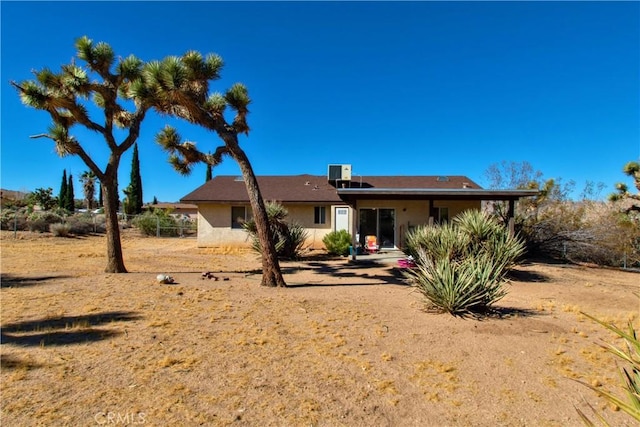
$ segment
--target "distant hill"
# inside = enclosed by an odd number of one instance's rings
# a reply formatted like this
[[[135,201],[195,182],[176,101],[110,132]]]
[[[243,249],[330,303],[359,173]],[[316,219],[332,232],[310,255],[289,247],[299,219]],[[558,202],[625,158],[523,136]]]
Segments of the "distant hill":
[[[0,198],[2,199],[21,200],[25,198],[28,193],[17,191],[12,190],[0,189]]]

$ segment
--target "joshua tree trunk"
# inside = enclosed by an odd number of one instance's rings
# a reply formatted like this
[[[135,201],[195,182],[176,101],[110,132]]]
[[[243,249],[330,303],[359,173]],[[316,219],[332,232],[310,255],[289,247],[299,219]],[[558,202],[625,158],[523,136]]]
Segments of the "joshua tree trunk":
[[[261,253],[263,272],[261,286],[280,287],[285,287],[286,285],[281,272],[274,242],[272,237],[265,205],[261,195],[257,180],[250,163],[246,155],[239,145],[236,137],[234,140],[226,139],[228,149],[231,156],[238,164],[242,172],[252,208],[258,236],[262,250]]]
[[[117,213],[119,201],[117,189],[117,182],[115,178],[109,177],[105,177],[104,182],[100,181],[103,193],[103,198],[106,227],[107,247],[107,265],[105,269],[105,273],[127,273],[124,263],[120,237],[120,233]]]

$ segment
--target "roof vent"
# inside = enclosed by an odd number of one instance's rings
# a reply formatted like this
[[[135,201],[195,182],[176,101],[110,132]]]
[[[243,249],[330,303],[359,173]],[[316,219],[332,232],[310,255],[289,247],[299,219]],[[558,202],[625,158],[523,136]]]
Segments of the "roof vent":
[[[438,182],[447,182],[449,181],[449,177],[445,176],[438,176],[437,179]]]
[[[244,182],[244,180],[243,176],[238,176],[236,177],[235,177],[234,181],[237,182]]]
[[[467,188],[471,188],[470,183],[466,182],[463,182],[462,184],[462,188],[467,189]]]

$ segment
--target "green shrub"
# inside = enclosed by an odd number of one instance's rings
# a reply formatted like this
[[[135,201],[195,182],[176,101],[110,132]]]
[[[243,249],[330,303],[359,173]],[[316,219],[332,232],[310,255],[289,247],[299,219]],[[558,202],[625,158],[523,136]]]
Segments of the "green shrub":
[[[61,223],[55,223],[50,225],[50,230],[52,234],[56,237],[68,237],[71,233],[71,227],[69,224]]]
[[[308,237],[308,233],[303,226],[295,222],[289,223],[285,221],[288,211],[281,205],[275,202],[267,202],[265,205],[271,231],[274,241],[276,252],[278,257],[284,259],[298,259],[302,254],[304,245]],[[244,230],[248,232],[252,240],[252,249],[257,252],[261,253],[262,249],[257,233],[257,228],[254,218],[243,223]]]
[[[349,248],[352,244],[352,236],[345,230],[340,230],[338,231],[333,231],[327,234],[322,240],[328,253],[334,255],[340,255],[344,256],[349,254]]]
[[[153,212],[147,212],[135,218],[132,222],[133,226],[137,227],[144,235],[151,236],[158,236],[158,226],[160,231],[160,236],[169,237],[174,237],[178,235],[178,225],[175,218],[162,210],[156,210]]]
[[[406,275],[432,306],[440,310],[456,315],[472,312],[483,312],[505,295],[506,274],[524,252],[524,245],[522,241],[514,237],[492,217],[478,211],[467,211],[447,223],[441,225],[420,227],[408,234],[406,252],[413,257],[417,268],[407,271]]]

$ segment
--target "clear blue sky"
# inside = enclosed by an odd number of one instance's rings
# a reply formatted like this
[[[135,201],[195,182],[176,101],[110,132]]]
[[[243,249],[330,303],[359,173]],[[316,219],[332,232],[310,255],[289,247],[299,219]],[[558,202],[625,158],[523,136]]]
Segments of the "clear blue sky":
[[[606,195],[617,181],[625,181],[621,166],[640,156],[640,2],[58,2],[1,2],[1,157],[1,187],[6,189],[31,191],[39,187],[52,187],[57,196],[63,168],[77,177],[88,168],[76,157],[58,158],[49,139],[29,139],[29,135],[45,132],[50,123],[48,114],[23,106],[9,81],[31,79],[30,71],[47,67],[57,71],[75,55],[74,40],[81,35],[109,43],[118,56],[135,55],[146,61],[195,50],[222,55],[226,65],[214,89],[223,91],[236,81],[247,85],[252,101],[249,122],[253,132],[240,140],[258,175],[325,174],[329,163],[352,163],[354,175],[465,175],[485,186],[484,173],[492,163],[528,161],[547,178],[573,179],[579,192],[587,180],[606,183]],[[174,173],[153,137],[168,120],[150,113],[138,138],[145,200],[175,201],[205,182],[205,166],[198,166],[188,178]],[[174,121],[183,137],[211,150],[220,143],[215,135]],[[105,159],[104,142],[95,134],[79,133],[92,155]],[[120,189],[128,186],[132,151],[124,154],[120,169]],[[240,174],[237,167],[229,157],[214,170],[214,174]],[[76,182],[76,195],[80,198],[81,186]]]

